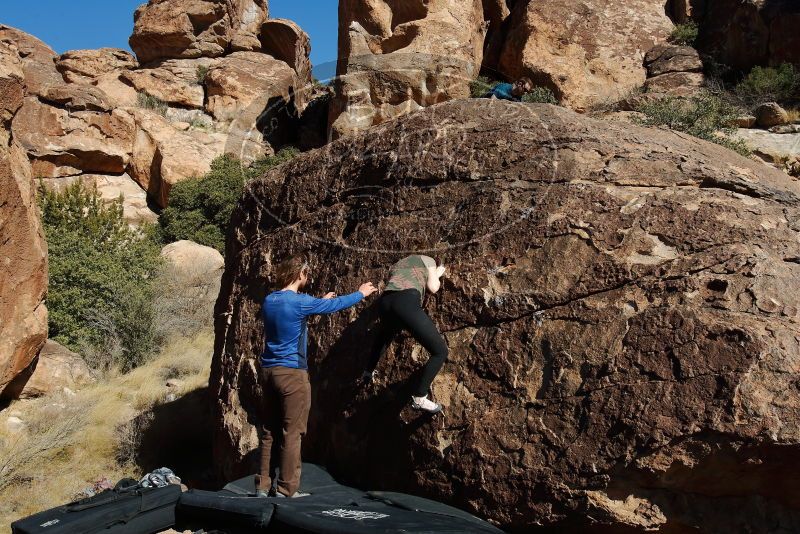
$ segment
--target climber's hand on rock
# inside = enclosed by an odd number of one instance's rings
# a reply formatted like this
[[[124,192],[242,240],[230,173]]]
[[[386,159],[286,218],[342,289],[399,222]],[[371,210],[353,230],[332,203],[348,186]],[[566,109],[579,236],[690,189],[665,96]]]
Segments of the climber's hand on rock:
[[[328,292],[321,298],[326,299],[332,299],[336,297],[336,294],[333,292]]]
[[[368,282],[363,284],[359,287],[359,291],[363,294],[365,298],[369,296],[377,291],[377,288],[370,282]]]

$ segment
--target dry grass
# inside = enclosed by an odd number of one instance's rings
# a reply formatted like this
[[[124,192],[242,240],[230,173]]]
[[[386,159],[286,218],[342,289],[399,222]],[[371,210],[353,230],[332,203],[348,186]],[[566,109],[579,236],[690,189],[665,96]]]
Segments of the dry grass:
[[[789,122],[792,123],[800,123],[800,108],[790,108],[786,110],[789,118]]]
[[[97,383],[70,397],[64,395],[14,403],[0,415],[0,532],[8,532],[8,525],[14,520],[70,501],[84,489],[103,477],[116,481],[125,476],[140,476],[133,464],[121,465],[117,458],[131,458],[131,440],[136,437],[121,431],[134,417],[165,401],[168,392],[179,397],[207,385],[214,337],[205,331],[191,339],[179,340],[170,344],[154,360],[126,375],[110,373]],[[15,435],[9,433],[5,424],[8,414],[18,412],[27,426],[27,432]],[[167,390],[164,378],[180,375],[181,387]]]

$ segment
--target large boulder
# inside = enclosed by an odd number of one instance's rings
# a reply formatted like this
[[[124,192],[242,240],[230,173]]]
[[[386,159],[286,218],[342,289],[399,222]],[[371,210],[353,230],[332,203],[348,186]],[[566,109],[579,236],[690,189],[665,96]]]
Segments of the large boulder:
[[[666,39],[673,26],[665,12],[663,0],[554,0],[545,2],[516,2],[503,30],[492,38],[501,42],[492,46],[500,49],[496,64],[486,65],[510,80],[524,76],[530,77],[535,83],[552,89],[563,104],[580,111],[588,110],[592,105],[618,101],[643,85],[647,76],[643,61],[646,52]]]
[[[219,474],[227,479],[253,470],[259,420],[258,354],[264,349],[260,307],[276,262],[297,251],[311,251],[315,293],[352,291],[361,281],[385,279],[391,262],[413,250],[439,256],[450,267],[441,292],[428,300],[427,309],[448,340],[451,357],[433,386],[433,395],[446,409],[432,420],[404,409],[426,353],[405,334],[397,338],[380,365],[374,386],[356,387],[374,338],[375,309],[370,303],[312,323],[309,348],[313,403],[304,457],[328,466],[339,477],[364,487],[409,491],[447,501],[519,532],[560,525],[565,531],[632,532],[662,528],[669,531],[740,532],[775,525],[797,530],[800,504],[793,488],[800,473],[800,397],[796,373],[800,360],[800,246],[797,221],[800,210],[800,186],[785,175],[716,145],[665,130],[594,120],[559,107],[463,99],[439,105],[304,154],[249,184],[231,220],[222,287],[215,311],[217,336],[210,384],[216,404],[214,444]]]
[[[257,120],[270,104],[285,105],[289,100],[295,74],[292,68],[284,62],[265,54],[254,52],[236,52],[221,59],[209,70],[205,80],[207,91],[205,110],[218,121],[230,123],[234,121],[246,124],[255,129]]]
[[[187,240],[182,240],[166,245],[161,251],[161,256],[174,270],[184,275],[190,275],[194,273],[213,278],[220,278],[224,265],[224,260],[222,254],[214,248],[206,246]]]
[[[219,57],[233,50],[257,50],[260,46],[258,35],[261,25],[268,17],[267,0],[151,0],[146,4],[140,6],[134,14],[135,25],[129,43],[140,63],[145,64],[164,59],[211,57]]]
[[[763,128],[771,128],[775,126],[783,125],[789,123],[789,116],[786,110],[784,110],[777,102],[770,102],[759,105],[754,111],[757,125]]]
[[[109,106],[103,98],[104,94],[91,86],[73,85],[48,90],[46,98],[28,97],[14,118],[12,128],[14,137],[26,151],[32,163],[35,176],[47,178],[78,175],[84,172],[118,174],[124,172],[130,160],[135,125],[126,115],[118,110],[108,111],[94,111]],[[44,103],[45,98],[51,103]]]
[[[137,92],[149,94],[168,104],[188,108],[202,109],[204,103],[205,95],[203,84],[205,72],[216,63],[215,59],[199,58],[195,60],[167,60],[159,63],[152,68],[145,68],[126,71],[121,75],[121,79],[131,85]]]
[[[162,326],[166,331],[182,333],[189,336],[201,329],[207,329],[213,326],[213,313],[215,301],[218,294],[224,266],[223,254],[213,248],[201,245],[191,241],[183,240],[166,245],[160,253],[167,265],[166,273],[161,277],[159,290],[162,297],[157,304],[161,307],[161,315],[167,324]]]
[[[5,62],[8,56],[17,56],[24,75],[24,79],[28,94],[39,95],[51,87],[63,84],[63,79],[57,70],[55,63],[57,56],[51,48],[38,39],[22,31],[6,25],[0,24],[0,61]]]
[[[310,60],[311,43],[308,34],[292,21],[285,19],[270,19],[263,24],[259,35],[262,51],[279,60],[283,61],[295,70],[295,78],[293,86],[296,107],[301,111],[305,108],[312,90],[312,68]]]
[[[43,347],[30,377],[20,395],[22,399],[35,398],[67,390],[74,391],[95,381],[95,377],[82,357],[56,342],[48,339]]]
[[[339,3],[339,58],[335,99],[331,107],[331,129],[334,137],[350,134],[399,116],[442,101],[469,96],[469,82],[478,75],[483,55],[483,44],[486,31],[481,0],[434,0],[430,1],[344,0]]]
[[[71,50],[61,55],[56,62],[56,68],[62,75],[65,81],[69,83],[90,83],[98,78],[113,72],[128,70],[138,68],[138,63],[133,55],[125,50],[114,48],[101,48],[86,50]]]
[[[0,399],[9,399],[18,397],[47,337],[47,312],[44,301],[47,288],[47,249],[36,204],[35,185],[29,163],[24,152],[16,144],[0,146],[0,227],[2,234],[0,241]]]
[[[103,48],[95,50],[74,50],[61,55],[56,63],[56,67],[67,83],[93,85],[105,93],[107,101],[114,107],[134,106],[137,101],[137,90],[128,82],[123,80],[124,74],[138,67],[138,63],[133,55],[124,50],[112,48]]]

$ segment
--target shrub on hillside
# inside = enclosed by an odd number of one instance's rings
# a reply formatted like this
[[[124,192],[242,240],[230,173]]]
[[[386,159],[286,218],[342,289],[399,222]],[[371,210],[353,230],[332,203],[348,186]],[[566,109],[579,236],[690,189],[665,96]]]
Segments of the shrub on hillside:
[[[151,110],[163,116],[167,114],[168,107],[167,103],[156,97],[145,92],[140,92],[137,96],[137,106],[141,108]]]
[[[225,235],[230,218],[236,203],[241,195],[246,182],[260,175],[270,168],[289,160],[299,152],[293,148],[286,148],[273,155],[255,162],[249,167],[244,167],[239,160],[227,155],[217,158],[212,164],[210,172],[199,179],[179,182],[170,191],[169,205],[162,213],[159,220],[163,241],[168,243],[180,240],[189,240],[224,251]]]
[[[735,91],[740,98],[751,105],[767,102],[784,102],[796,97],[800,97],[800,72],[791,64],[785,63],[777,67],[754,67],[748,75],[736,86]]]
[[[549,88],[543,87],[536,87],[530,92],[523,95],[522,100],[523,102],[532,103],[542,103],[558,105],[558,101],[553,92]]]
[[[210,70],[208,66],[201,65],[196,68],[196,80],[198,84],[203,85],[207,77],[209,70]]]
[[[501,82],[491,79],[486,76],[480,76],[471,82],[470,83],[470,93],[472,98],[481,98]]]
[[[124,220],[121,199],[107,204],[96,191],[77,182],[59,193],[40,187],[40,204],[49,253],[49,287],[47,300],[50,337],[73,350],[84,354],[89,364],[96,368],[116,367],[126,371],[140,364],[154,351],[156,344],[154,325],[154,279],[161,266],[160,246],[152,229],[137,230],[130,228]]]
[[[671,129],[687,133],[696,137],[719,144],[746,156],[750,155],[751,151],[744,142],[731,140],[727,135],[732,132],[730,125],[741,113],[738,109],[718,96],[708,92],[703,92],[690,98],[668,97],[656,101],[643,103],[636,109],[645,116],[638,122],[650,126],[666,126]]]
[[[699,33],[699,27],[697,23],[693,21],[690,21],[685,23],[679,24],[674,28],[669,38],[670,42],[677,45],[690,46],[694,46],[697,40]]]

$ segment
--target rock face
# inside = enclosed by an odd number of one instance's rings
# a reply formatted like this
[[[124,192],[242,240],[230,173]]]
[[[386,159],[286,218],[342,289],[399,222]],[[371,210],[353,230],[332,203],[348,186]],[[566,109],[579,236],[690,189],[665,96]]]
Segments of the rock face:
[[[43,42],[16,29],[0,25],[0,84],[0,117],[4,122],[13,119],[12,136],[30,159],[33,175],[56,189],[76,180],[96,184],[104,198],[125,195],[125,216],[133,224],[153,219],[155,215],[147,205],[147,194],[156,205],[166,206],[171,185],[206,173],[213,158],[229,153],[248,163],[273,152],[278,146],[295,139],[285,133],[296,125],[307,102],[305,92],[296,90],[310,85],[309,38],[296,24],[286,20],[267,21],[267,0],[152,0],[137,11],[135,32],[130,40],[142,64],[131,54],[120,49],[74,50],[57,57]],[[3,129],[0,144],[9,144],[9,129]]]
[[[0,399],[14,398],[20,393],[31,367],[47,337],[47,312],[44,302],[47,286],[47,251],[35,201],[35,187],[30,165],[24,152],[12,138],[11,125],[13,118],[24,104],[26,91],[26,80],[31,79],[31,65],[37,55],[36,41],[24,39],[14,40],[17,32],[0,25]]]
[[[122,75],[122,79],[129,84],[138,92],[143,92],[153,96],[169,104],[182,107],[199,109],[203,107],[205,95],[200,73],[214,65],[214,60],[206,58],[200,58],[196,60],[167,60],[160,63],[155,67],[127,71]]]
[[[659,45],[649,51],[645,56],[645,65],[648,77],[644,86],[646,92],[677,96],[686,96],[696,91],[704,85],[703,64],[696,49],[687,46]]]
[[[277,59],[286,62],[295,72],[295,79],[293,84],[295,99],[295,104],[298,110],[303,111],[309,99],[312,82],[312,67],[309,59],[311,44],[309,36],[295,22],[285,19],[270,19],[263,24],[259,36],[262,51]]]
[[[146,4],[141,6],[134,15],[135,27],[129,43],[140,63],[144,64],[165,59],[211,57],[218,57],[235,50],[256,50],[261,46],[258,37],[261,24],[268,18],[267,0],[151,0]]]
[[[160,207],[166,207],[171,187],[180,181],[205,175],[210,169],[212,161],[225,152],[226,137],[222,135],[207,134],[199,131],[189,132],[178,131],[163,117],[151,111],[135,108],[117,111],[135,124],[135,137],[132,149],[132,157],[128,171],[130,175]]]
[[[800,4],[791,1],[749,0],[706,0],[702,2],[690,2],[696,6],[687,14],[684,9],[679,9],[678,18],[692,18],[699,23],[701,29],[698,41],[698,48],[705,54],[713,56],[717,61],[729,66],[738,71],[748,72],[755,65],[778,65],[785,62],[800,64],[800,37],[796,30],[800,24]]]
[[[68,83],[90,83],[98,78],[111,73],[138,68],[138,63],[133,55],[123,49],[109,48],[86,50],[75,50],[67,52],[59,57],[55,66]]]
[[[7,57],[13,55],[17,56],[24,76],[24,80],[28,93],[37,95],[41,94],[50,87],[62,84],[63,80],[55,66],[56,54],[51,48],[38,39],[26,33],[0,23],[0,49],[4,49],[3,56]]]
[[[364,486],[416,492],[452,503],[521,533],[538,526],[616,532],[661,528],[669,531],[741,532],[755,525],[778,525],[789,532],[800,526],[800,502],[792,488],[800,472],[800,397],[798,393],[800,282],[800,186],[785,175],[718,146],[668,131],[589,119],[559,107],[463,99],[439,105],[301,156],[249,184],[233,216],[226,253],[226,270],[215,312],[217,337],[210,384],[216,406],[215,452],[221,476],[227,479],[252,469],[259,417],[256,361],[264,339],[259,310],[275,263],[291,253],[307,250],[313,255],[314,293],[351,291],[362,280],[383,281],[392,262],[412,250],[439,256],[450,267],[442,289],[426,307],[449,341],[450,359],[432,387],[434,396],[446,409],[434,420],[408,413],[410,386],[427,354],[403,335],[388,350],[372,387],[356,387],[374,337],[374,307],[369,304],[312,322],[309,348],[313,401],[305,458],[325,464],[337,475]]]
[[[120,107],[137,105],[137,90],[127,81],[123,81],[123,75],[129,71],[138,67],[138,63],[133,55],[124,50],[111,48],[103,48],[96,50],[76,50],[67,52],[58,58],[56,67],[67,83],[84,84],[94,86],[105,93],[108,101],[113,107]]]
[[[339,5],[339,59],[336,97],[331,107],[331,129],[334,137],[349,134],[438,102],[469,96],[469,82],[477,76],[482,61],[485,30],[481,0],[434,0],[427,2],[416,0],[406,2],[382,0],[342,0]]]
[[[800,127],[797,132],[783,133],[775,133],[758,129],[739,129],[735,132],[734,137],[743,141],[753,150],[754,154],[766,162],[785,168],[800,168]]]
[[[492,43],[492,47],[499,49],[497,63],[485,65],[509,79],[528,76],[537,84],[551,88],[563,104],[579,111],[587,110],[594,104],[620,100],[633,90],[642,86],[646,78],[643,60],[646,52],[666,39],[673,26],[664,9],[664,2],[660,0],[554,0],[546,2],[516,2],[503,31],[494,36],[503,44]]]
[[[206,78],[207,96],[206,111],[219,121],[238,121],[255,128],[257,120],[274,98],[284,104],[289,101],[289,90],[294,84],[294,70],[284,62],[265,54],[253,52],[235,52],[219,61],[208,73]]]
[[[0,226],[2,230],[0,244],[0,399],[16,398],[19,394],[39,351],[47,338],[47,312],[44,302],[47,286],[47,250],[38,214],[35,198],[35,186],[29,163],[23,151],[15,144],[10,145],[0,145]]]
[[[47,340],[39,355],[33,374],[26,384],[19,398],[34,398],[62,391],[67,388],[73,392],[83,386],[94,382],[94,377],[82,357],[52,340]]]
[[[55,98],[50,98],[56,106],[43,103],[41,98],[28,97],[14,119],[12,129],[15,138],[28,153],[36,177],[52,178],[77,175],[83,172],[118,174],[124,172],[130,159],[135,124],[119,111],[110,112],[102,99],[103,93],[96,94],[91,86],[70,86],[71,95],[64,95],[65,104],[58,104]],[[106,106],[106,110],[90,111],[89,107],[102,108]],[[81,102],[73,106],[72,102]]]

